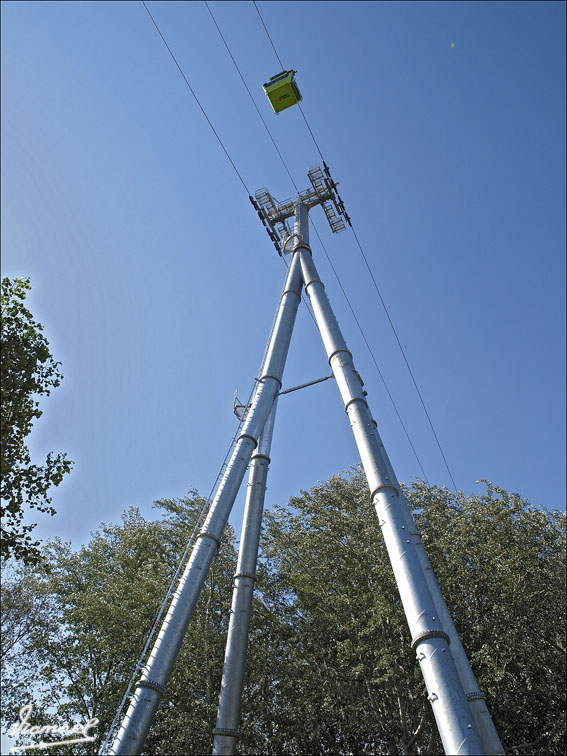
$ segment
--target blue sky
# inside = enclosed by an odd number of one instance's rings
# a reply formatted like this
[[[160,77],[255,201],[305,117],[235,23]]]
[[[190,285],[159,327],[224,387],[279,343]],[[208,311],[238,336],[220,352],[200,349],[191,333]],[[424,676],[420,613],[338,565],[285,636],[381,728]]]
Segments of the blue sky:
[[[148,517],[155,498],[183,496],[191,486],[207,494],[236,425],[231,406],[235,388],[245,397],[258,370],[285,271],[232,168],[139,2],[2,2],[2,275],[31,277],[30,309],[41,322],[66,378],[44,405],[45,412],[29,440],[36,462],[51,450],[66,450],[76,466],[52,498],[58,515],[40,520],[37,536],[59,535],[79,546],[102,521],[114,521],[133,503]],[[482,477],[548,508],[564,508],[565,436],[565,3],[258,2],[284,66],[296,69],[307,119],[335,179],[401,339],[459,488],[467,493],[482,489],[475,482]],[[293,196],[293,187],[236,72],[203,2],[148,2],[149,8],[251,192],[266,185],[279,200]],[[266,505],[281,502],[357,462],[357,451],[333,380],[280,399]],[[350,229],[333,236],[319,208],[311,214],[361,322],[431,483],[450,485],[450,479]],[[210,2],[211,9],[299,188],[308,188],[307,169],[320,158],[297,107],[274,116],[260,85],[281,69],[251,2]],[[371,407],[399,479],[409,482],[422,474],[315,234],[313,254],[367,390]],[[302,305],[284,378],[284,388],[328,375],[329,369],[316,329]],[[238,499],[231,520],[238,530],[243,501]]]

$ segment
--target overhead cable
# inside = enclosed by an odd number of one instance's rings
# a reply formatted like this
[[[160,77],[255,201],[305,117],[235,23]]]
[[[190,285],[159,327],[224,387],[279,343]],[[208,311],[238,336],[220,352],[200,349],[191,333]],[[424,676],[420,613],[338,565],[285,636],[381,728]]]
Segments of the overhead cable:
[[[235,172],[246,191],[250,200],[252,201],[252,196],[249,189],[237,168],[233,160],[212,123],[193,89],[190,84],[185,74],[164,37],[157,23],[146,5],[145,0],[140,0],[149,16],[171,57],[183,78],[186,84],[198,105],[203,115],[207,121]],[[314,316],[307,301],[302,297],[312,319],[314,320]],[[236,67],[246,87],[246,85],[237,65]],[[205,2],[210,13],[214,20],[215,20],[207,3]],[[221,32],[217,24],[217,28],[221,34]],[[236,63],[233,58],[233,60],[236,66]],[[280,158],[283,160],[280,153]]]
[[[440,452],[453,484],[455,491],[457,490],[456,484],[433,424],[422,395],[402,345],[383,298],[360,242],[354,228],[352,227],[353,233],[358,246],[375,288],[399,347],[426,416]]]
[[[256,3],[255,0],[252,0],[255,8],[269,40],[273,49],[277,59],[283,71],[286,70],[280,58],[276,48],[273,42],[265,23]]]
[[[431,429],[443,460],[452,482],[455,491],[457,491],[457,487],[452,473],[446,457],[440,442],[424,400],[396,330],[378,286],[360,242],[352,223],[350,219],[347,219],[351,227],[358,247],[369,272],[375,288],[399,347],[417,393]],[[284,68],[276,48],[255,0],[252,1],[278,61],[280,65]],[[315,145],[325,165],[326,165],[322,152],[310,126],[300,104],[298,104],[300,111]]]
[[[208,116],[195,92],[146,4],[145,0],[140,0],[186,84],[234,170],[250,198],[252,194],[223,142]],[[259,110],[239,68],[214,17],[208,4],[205,0],[207,8],[247,91],[277,152],[297,192],[297,186],[277,145]],[[355,320],[370,351],[372,359],[376,366],[404,430],[421,469],[426,478],[423,468],[393,399],[363,331],[358,320],[355,315]],[[252,1],[254,5],[280,65],[283,65],[268,31],[255,0]],[[445,457],[418,388],[418,392],[446,465],[448,467]],[[307,127],[321,157],[324,161],[322,153],[303,112],[301,111]],[[332,268],[354,317],[354,311],[335,270],[331,263]],[[313,224],[322,247],[329,262],[331,262],[317,229]],[[307,302],[305,302],[310,315],[314,321],[314,316]],[[386,309],[386,311],[390,323],[393,329],[393,324]],[[358,245],[362,252],[361,246],[355,233]],[[409,365],[404,353],[404,357],[409,370]],[[412,377],[417,390],[417,385],[412,373]],[[401,349],[401,345],[396,333],[396,337]],[[454,484],[454,480],[449,469],[449,471]]]
[[[318,229],[314,226],[315,231],[321,245],[341,290],[346,300],[352,315],[365,343],[377,371],[381,379],[388,396],[394,409],[422,473],[426,483],[429,484],[425,471],[395,402],[385,379],[362,327],[340,279],[321,239]]]
[[[264,126],[280,159],[292,182],[295,185],[293,178],[277,145],[261,113],[238,65],[214,16],[207,0],[203,0],[229,55],[252,102],[256,111]]]
[[[220,137],[206,113],[190,83],[164,37],[159,27],[147,6],[145,0],[140,0],[149,16],[171,57],[204,116],[231,164],[238,177],[250,197],[250,192],[245,182]]]
[[[402,427],[425,480],[428,484],[427,477],[422,464],[385,379],[379,367],[375,356],[345,289],[332,262],[316,225],[313,220],[311,222],[329,264],[343,294],[376,368]],[[232,61],[263,125],[297,193],[299,193],[299,189],[289,169],[265,120],[262,115],[226,40],[207,1],[203,0]],[[256,3],[254,5],[278,59],[281,64],[279,57]],[[313,138],[325,166],[325,162],[314,137]],[[313,314],[308,307],[313,320],[315,321]],[[307,121],[303,115],[308,127]]]

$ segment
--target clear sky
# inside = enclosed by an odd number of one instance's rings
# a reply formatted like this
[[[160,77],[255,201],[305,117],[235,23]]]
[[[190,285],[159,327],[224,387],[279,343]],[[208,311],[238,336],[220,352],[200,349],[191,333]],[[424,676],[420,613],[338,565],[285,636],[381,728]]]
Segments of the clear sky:
[[[66,378],[48,400],[30,441],[37,462],[50,450],[67,451],[76,466],[53,496],[56,518],[42,517],[37,536],[59,535],[79,546],[102,521],[115,521],[133,503],[148,517],[155,498],[183,496],[191,486],[207,494],[236,425],[231,406],[235,389],[245,398],[258,368],[286,271],[248,201],[247,195],[140,2],[20,2],[2,2],[2,275],[31,277],[30,309],[41,322]],[[410,362],[459,488],[469,494],[482,477],[548,508],[565,508],[565,3],[541,2],[262,2],[258,4],[285,67],[296,69],[306,116],[336,181]],[[148,2],[153,15],[251,192],[266,185],[280,201],[293,195],[293,188],[203,2]],[[359,459],[336,385],[330,381],[280,399],[267,498],[267,507],[348,468]],[[350,229],[332,236],[320,208],[311,213],[364,329],[431,483],[451,485],[450,479]],[[260,85],[281,70],[252,2],[210,2],[211,9],[299,188],[308,188],[307,170],[320,157],[297,107],[274,116]],[[312,234],[314,257],[366,388],[370,405],[399,479],[409,482],[422,474],[319,243]],[[325,376],[329,369],[318,334],[302,304],[284,378],[284,388]],[[241,496],[230,520],[239,529]]]

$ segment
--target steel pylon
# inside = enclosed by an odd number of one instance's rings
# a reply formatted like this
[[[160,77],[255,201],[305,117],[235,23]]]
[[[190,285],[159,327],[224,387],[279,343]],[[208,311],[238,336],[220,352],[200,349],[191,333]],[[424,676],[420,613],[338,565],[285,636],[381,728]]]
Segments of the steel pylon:
[[[303,287],[307,295],[355,438],[412,637],[411,644],[421,668],[428,696],[446,754],[504,754],[502,746],[430,565],[414,521],[371,414],[361,378],[343,336],[314,263],[309,242],[309,209],[321,204],[333,232],[344,230],[343,218],[350,223],[326,164],[323,170],[317,165],[308,172],[311,188],[298,194],[295,200],[278,203],[265,188],[251,200],[279,253],[290,254],[291,260],[261,372],[240,433],[201,530],[112,747],[109,754],[137,754],[141,752],[213,558],[217,552],[228,517],[248,466],[250,466],[247,498],[236,574],[213,748],[213,754],[235,754],[237,741],[239,714],[258,547],[277,397],[281,390],[283,372]],[[293,231],[287,223],[293,218]]]

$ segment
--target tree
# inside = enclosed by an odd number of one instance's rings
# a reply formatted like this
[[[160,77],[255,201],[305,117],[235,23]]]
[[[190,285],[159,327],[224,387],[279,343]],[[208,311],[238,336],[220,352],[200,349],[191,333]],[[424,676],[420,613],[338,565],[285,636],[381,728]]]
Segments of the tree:
[[[49,396],[52,389],[58,386],[63,376],[50,353],[48,342],[42,333],[43,327],[37,322],[23,304],[31,287],[29,278],[12,280],[3,277],[1,299],[1,454],[0,458],[1,482],[0,492],[1,506],[1,553],[4,558],[13,556],[28,563],[37,562],[40,557],[39,542],[32,542],[30,534],[37,524],[23,524],[25,506],[52,515],[56,514],[47,491],[52,486],[58,486],[64,475],[70,471],[72,463],[64,454],[49,453],[44,466],[33,464],[25,440],[31,431],[33,422],[42,415],[39,405],[39,396]]]
[[[265,567],[259,587],[264,608],[285,619],[276,632],[284,664],[276,667],[272,658],[249,679],[244,720],[253,713],[275,732],[271,747],[244,753],[442,753],[419,668],[410,647],[410,636],[364,476],[359,468],[346,477],[336,476],[269,513],[263,542]],[[406,491],[431,561],[507,753],[551,754],[564,752],[565,721],[565,513],[540,511],[517,495],[487,484],[487,494],[467,496],[418,482]],[[255,694],[263,673],[266,696]],[[264,621],[260,610],[254,622]]]
[[[423,719],[429,724],[428,702],[423,695],[423,685],[410,644],[409,633],[375,513],[370,503],[365,477],[359,472],[348,478],[337,476],[290,501],[288,506],[275,508],[267,517],[263,558],[265,569],[260,585],[263,600],[276,612],[285,614],[294,631],[281,633],[287,661],[286,673],[267,687],[277,691],[270,714],[275,723],[276,741],[266,753],[407,753],[410,740]],[[422,735],[426,743],[438,747],[434,726]]]
[[[442,751],[385,547],[361,469],[353,469],[348,476],[336,476],[267,513],[248,650],[238,749],[241,754],[422,754]],[[487,484],[486,494],[467,496],[417,482],[406,492],[439,581],[507,754],[547,754],[564,753],[565,717],[565,514],[535,509],[517,495]],[[12,614],[23,628],[11,664],[35,678],[34,707],[41,722],[59,724],[99,717],[96,744],[50,749],[53,753],[95,753],[112,720],[182,552],[199,517],[203,501],[193,492],[183,499],[156,502],[162,520],[148,522],[132,507],[117,525],[102,525],[88,544],[77,551],[55,540],[47,550],[48,573],[41,566],[19,572],[10,591]],[[146,754],[201,754],[210,752],[223,659],[236,555],[230,530],[216,556],[146,744]],[[21,673],[8,676],[9,720],[25,701]],[[31,607],[36,607],[32,623],[24,620]]]
[[[31,593],[42,606],[20,636],[17,656],[13,655],[3,691],[3,717],[7,727],[17,721],[20,706],[33,702],[33,723],[62,725],[98,719],[94,743],[49,748],[51,753],[97,753],[111,724],[203,504],[194,492],[184,499],[155,502],[158,509],[165,515],[160,521],[146,521],[134,506],[123,514],[121,524],[102,524],[89,543],[74,553],[70,546],[56,539],[46,544],[44,563],[19,573],[19,577],[9,594],[20,598],[18,610],[9,613],[17,618],[24,614]],[[147,743],[148,753],[203,753],[209,749],[221,676],[232,579],[237,560],[230,533],[215,560]],[[19,669],[24,669],[28,677],[22,682]]]
[[[499,734],[508,753],[563,753],[565,749],[565,648],[566,628],[565,595],[566,522],[565,513],[537,509],[519,496],[484,481],[488,490],[484,496],[451,495],[446,489],[430,489],[423,483],[415,484],[410,498],[420,514],[417,523],[459,632],[468,650],[472,666],[487,697]]]
[[[32,658],[23,663],[22,649],[33,633],[37,623],[43,621],[49,609],[39,581],[35,577],[32,569],[19,562],[15,564],[5,564],[2,577],[1,592],[1,613],[0,660],[2,671],[2,711],[18,712],[29,692],[34,686],[38,677],[38,669]]]

